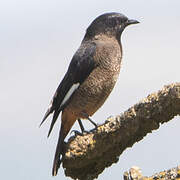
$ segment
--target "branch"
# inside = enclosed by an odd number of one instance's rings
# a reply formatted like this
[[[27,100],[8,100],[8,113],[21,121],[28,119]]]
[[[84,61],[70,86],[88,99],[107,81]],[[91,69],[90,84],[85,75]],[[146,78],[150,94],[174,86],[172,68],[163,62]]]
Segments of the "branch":
[[[167,170],[157,173],[152,176],[148,177],[142,175],[141,169],[138,167],[135,166],[133,167],[129,170],[129,172],[126,171],[124,174],[124,178],[122,179],[127,180],[178,180],[180,177],[180,166],[178,166],[174,168]]]
[[[180,83],[176,83],[164,87],[164,88],[156,93],[152,93],[146,98],[141,101],[130,108],[122,114],[118,116],[107,119],[105,123],[97,128],[93,130],[89,133],[82,136],[74,136],[69,139],[66,145],[66,152],[64,157],[63,166],[65,168],[65,172],[66,176],[69,176],[74,179],[78,179],[83,180],[88,179],[90,180],[98,177],[99,174],[102,173],[105,168],[110,166],[118,161],[119,157],[126,148],[131,147],[135,143],[141,140],[145,136],[153,130],[158,129],[159,125],[170,120],[175,116],[180,114]]]

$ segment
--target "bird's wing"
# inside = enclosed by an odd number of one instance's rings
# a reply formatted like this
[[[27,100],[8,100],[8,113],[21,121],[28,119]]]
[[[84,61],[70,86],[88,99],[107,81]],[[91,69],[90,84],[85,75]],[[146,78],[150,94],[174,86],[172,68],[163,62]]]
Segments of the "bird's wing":
[[[59,85],[55,93],[48,109],[40,125],[41,127],[41,125],[51,113],[54,113],[48,135],[49,136],[56,121],[58,117],[60,112],[66,107],[70,100],[73,94],[76,90],[84,81],[92,71],[95,67],[94,55],[96,50],[96,46],[94,42],[89,44],[82,44],[73,57],[68,69],[68,70],[63,79]]]

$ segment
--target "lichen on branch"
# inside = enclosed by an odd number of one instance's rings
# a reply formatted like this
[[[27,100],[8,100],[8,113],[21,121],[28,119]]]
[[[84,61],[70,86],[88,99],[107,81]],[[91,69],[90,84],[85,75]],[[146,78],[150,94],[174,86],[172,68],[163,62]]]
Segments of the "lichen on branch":
[[[130,147],[135,143],[141,140],[145,136],[150,133],[154,130],[159,128],[160,124],[171,120],[175,116],[180,115],[180,83],[175,83],[170,85],[164,86],[162,90],[160,90],[156,93],[151,94],[120,115],[115,117],[108,118],[104,124],[93,130],[89,133],[82,136],[74,136],[69,139],[66,145],[66,150],[63,163],[63,167],[65,168],[65,172],[66,176],[69,176],[74,179],[78,179],[82,180],[91,179],[97,178],[100,173],[106,168],[117,162],[122,152],[128,147]]]

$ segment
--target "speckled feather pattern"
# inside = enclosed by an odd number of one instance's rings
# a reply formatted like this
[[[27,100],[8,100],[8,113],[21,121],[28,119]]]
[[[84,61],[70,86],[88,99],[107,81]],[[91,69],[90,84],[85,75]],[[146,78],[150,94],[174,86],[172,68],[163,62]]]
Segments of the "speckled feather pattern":
[[[107,97],[108,97],[112,90],[115,84],[118,77],[120,71],[120,67],[122,56],[122,52],[120,44],[115,38],[107,37],[100,36],[95,38],[94,42],[96,45],[96,51],[94,55],[94,59],[96,64],[96,67],[91,73],[86,80],[81,85],[78,90],[74,94],[71,100],[71,103],[67,106],[65,111],[69,114],[73,113],[76,117],[77,118],[84,118],[82,115],[81,111],[85,112],[89,115],[92,116],[104,103]]]

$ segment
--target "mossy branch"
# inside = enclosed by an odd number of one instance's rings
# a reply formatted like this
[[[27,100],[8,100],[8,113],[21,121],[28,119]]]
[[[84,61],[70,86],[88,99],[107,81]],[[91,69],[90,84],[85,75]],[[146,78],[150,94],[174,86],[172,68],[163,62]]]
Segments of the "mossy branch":
[[[141,140],[145,136],[150,133],[154,130],[159,128],[160,124],[171,120],[175,116],[180,114],[180,83],[177,83],[165,86],[164,85],[163,89],[155,93],[150,94],[147,98],[145,98],[141,101],[130,108],[122,114],[118,116],[107,119],[105,123],[97,128],[90,133],[83,136],[74,136],[69,139],[66,145],[66,152],[64,157],[63,166],[65,168],[65,172],[66,176],[69,176],[74,179],[78,179],[82,180],[91,179],[97,178],[100,173],[106,168],[117,162],[122,152],[128,147],[130,147],[135,143]]]

